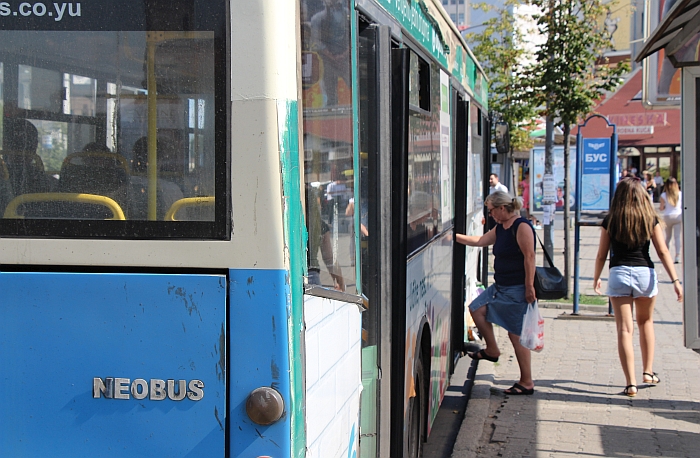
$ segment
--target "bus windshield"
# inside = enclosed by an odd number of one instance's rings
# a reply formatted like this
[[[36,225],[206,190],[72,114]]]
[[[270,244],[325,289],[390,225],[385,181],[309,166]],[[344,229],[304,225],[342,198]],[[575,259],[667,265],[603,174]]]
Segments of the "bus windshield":
[[[0,109],[3,121],[0,125],[0,235],[151,237],[206,236],[222,238],[225,206],[216,205],[217,189],[216,171],[223,156],[216,133],[217,73],[215,62],[215,32],[204,30],[117,31],[1,30],[0,35]]]

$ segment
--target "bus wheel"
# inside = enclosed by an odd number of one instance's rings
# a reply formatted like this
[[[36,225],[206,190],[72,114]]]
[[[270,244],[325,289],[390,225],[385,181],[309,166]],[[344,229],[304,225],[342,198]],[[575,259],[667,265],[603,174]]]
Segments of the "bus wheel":
[[[424,375],[422,357],[419,352],[418,359],[416,363],[416,373],[414,374],[415,392],[415,396],[409,400],[409,433],[408,448],[409,458],[420,458],[422,455],[425,438],[426,399],[425,394],[425,379]]]

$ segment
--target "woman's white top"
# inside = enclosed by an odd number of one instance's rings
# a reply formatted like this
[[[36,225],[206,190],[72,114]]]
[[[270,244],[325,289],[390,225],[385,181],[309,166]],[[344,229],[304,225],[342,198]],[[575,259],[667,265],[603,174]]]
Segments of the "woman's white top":
[[[682,214],[682,193],[683,192],[679,191],[678,200],[675,207],[669,204],[667,196],[665,192],[661,194],[660,198],[664,199],[665,207],[662,213],[662,216],[677,216]]]

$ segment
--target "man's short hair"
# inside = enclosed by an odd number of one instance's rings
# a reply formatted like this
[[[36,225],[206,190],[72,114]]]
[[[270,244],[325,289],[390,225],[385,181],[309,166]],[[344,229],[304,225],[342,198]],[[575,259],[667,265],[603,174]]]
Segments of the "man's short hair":
[[[498,174],[495,173],[491,173],[490,176],[495,176],[493,177],[499,178]]]

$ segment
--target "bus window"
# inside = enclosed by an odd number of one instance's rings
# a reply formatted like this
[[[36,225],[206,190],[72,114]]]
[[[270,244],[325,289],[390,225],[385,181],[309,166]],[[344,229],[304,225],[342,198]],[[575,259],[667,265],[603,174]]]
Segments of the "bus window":
[[[442,230],[441,209],[441,187],[440,174],[441,166],[439,150],[439,138],[435,138],[434,133],[439,127],[439,74],[437,68],[432,68],[417,54],[410,52],[410,85],[409,100],[410,108],[408,144],[408,204],[407,227],[407,247],[409,254],[423,246]],[[431,80],[436,83],[431,85]]]
[[[225,37],[225,2],[201,7],[198,1],[178,8],[159,0],[113,2],[111,16],[124,16],[102,24],[101,14],[85,3],[78,15],[59,19],[36,18],[22,23],[1,17],[0,44],[1,81],[0,106],[2,117],[0,169],[0,235],[31,235],[73,237],[226,238],[231,233],[225,198],[226,122],[225,96],[226,78],[225,62],[216,56],[215,39]],[[105,211],[85,212],[86,203],[57,194],[90,194],[114,200],[125,216],[124,222],[102,217]],[[100,11],[110,11],[109,2],[101,2]],[[61,219],[60,228],[49,220]],[[12,213],[5,212],[13,198]],[[37,194],[28,199],[21,196],[29,194]],[[166,220],[168,211],[177,208]]]
[[[354,201],[353,120],[350,63],[350,12],[348,0],[325,0],[323,2],[302,0],[302,47],[303,111],[307,224],[308,235],[308,278],[310,283],[353,293],[358,290],[355,279],[356,259],[354,214],[358,208]]]

